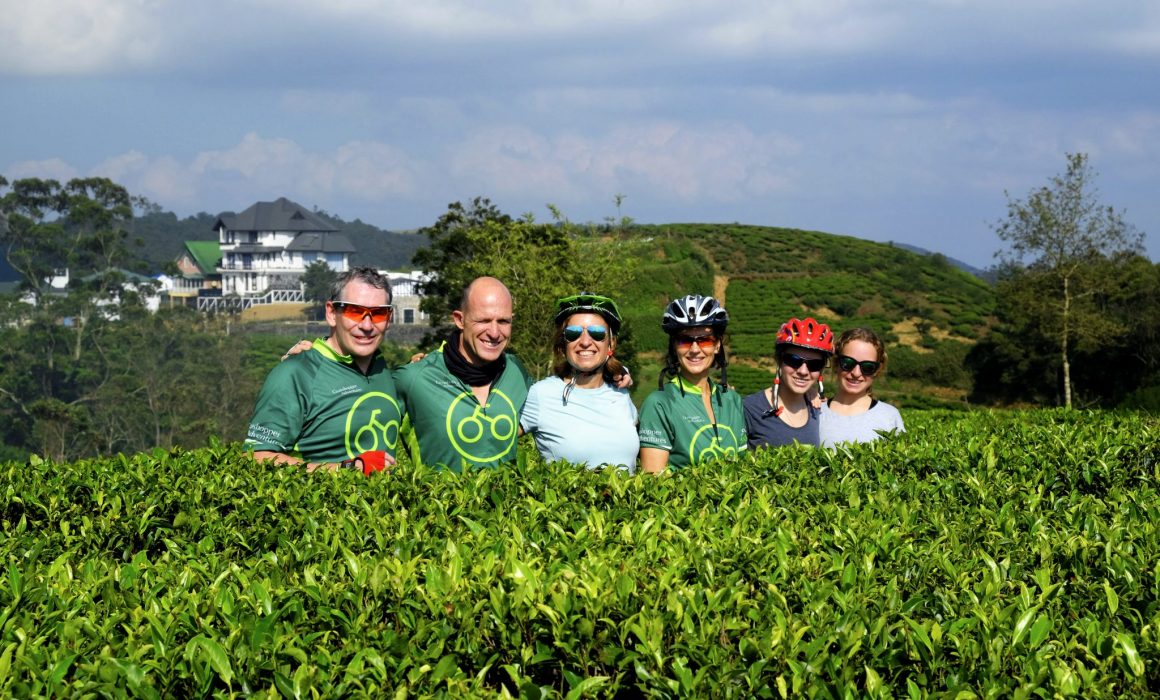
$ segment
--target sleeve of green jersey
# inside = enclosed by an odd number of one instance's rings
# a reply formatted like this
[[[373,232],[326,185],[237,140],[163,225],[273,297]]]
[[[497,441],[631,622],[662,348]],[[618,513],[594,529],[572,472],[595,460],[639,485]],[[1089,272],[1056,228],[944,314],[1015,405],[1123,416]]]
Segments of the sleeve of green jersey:
[[[672,440],[674,433],[664,405],[664,391],[656,391],[648,396],[641,407],[639,427],[640,446],[661,449],[672,452]]]
[[[245,445],[248,450],[277,452],[291,455],[303,428],[307,406],[302,367],[303,361],[292,358],[276,365],[268,375],[259,394],[247,432]]]

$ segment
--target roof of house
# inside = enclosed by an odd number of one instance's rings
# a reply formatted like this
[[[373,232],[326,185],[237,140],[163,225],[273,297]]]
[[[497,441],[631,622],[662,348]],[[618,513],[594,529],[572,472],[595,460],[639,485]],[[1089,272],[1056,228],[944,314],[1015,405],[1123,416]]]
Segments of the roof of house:
[[[216,268],[221,264],[222,256],[219,241],[185,241],[185,247],[191,258],[203,275],[216,274]]]
[[[309,232],[300,234],[286,247],[286,251],[314,251],[326,253],[355,253],[356,249],[344,235],[337,233],[319,233]]]
[[[141,274],[122,268],[109,268],[105,270],[92,273],[83,277],[82,281],[89,282],[104,278],[109,275],[115,274],[122,278],[126,283],[135,283],[152,282],[156,280],[149,276]]]
[[[221,215],[215,222],[213,229],[216,230],[223,226],[230,231],[270,231],[335,232],[339,230],[302,206],[283,197],[272,202],[258,202],[237,215]]]

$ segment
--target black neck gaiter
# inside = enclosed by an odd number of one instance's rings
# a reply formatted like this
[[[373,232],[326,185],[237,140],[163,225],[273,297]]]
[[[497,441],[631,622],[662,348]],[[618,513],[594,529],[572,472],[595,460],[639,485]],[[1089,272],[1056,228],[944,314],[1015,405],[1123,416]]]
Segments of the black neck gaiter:
[[[506,356],[502,355],[495,361],[482,366],[470,365],[459,349],[462,331],[457,329],[452,332],[443,349],[444,360],[449,371],[455,376],[470,386],[474,387],[488,385],[494,382],[504,370],[506,363]]]

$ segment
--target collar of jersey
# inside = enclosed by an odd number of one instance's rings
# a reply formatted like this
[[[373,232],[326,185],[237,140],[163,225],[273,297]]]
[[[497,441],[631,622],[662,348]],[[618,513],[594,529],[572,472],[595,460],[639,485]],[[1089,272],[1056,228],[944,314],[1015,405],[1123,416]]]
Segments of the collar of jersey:
[[[698,387],[690,384],[684,380],[682,376],[679,374],[670,379],[670,383],[675,384],[682,388],[687,393],[702,394],[702,390]],[[714,386],[712,379],[710,379],[709,382],[711,394]]]
[[[347,365],[353,365],[353,357],[350,355],[343,355],[339,354],[333,350],[323,338],[317,338],[313,344],[312,349],[319,352],[332,361]]]

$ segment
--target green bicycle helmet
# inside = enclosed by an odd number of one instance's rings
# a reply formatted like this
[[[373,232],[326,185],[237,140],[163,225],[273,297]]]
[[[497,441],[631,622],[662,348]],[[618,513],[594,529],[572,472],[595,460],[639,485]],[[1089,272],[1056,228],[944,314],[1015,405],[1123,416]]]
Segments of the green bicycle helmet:
[[[562,298],[557,301],[557,312],[554,319],[556,324],[560,324],[569,316],[575,313],[596,313],[603,317],[608,324],[613,335],[618,335],[621,323],[621,318],[619,310],[615,302],[610,298],[588,292],[580,292],[580,293]]]

